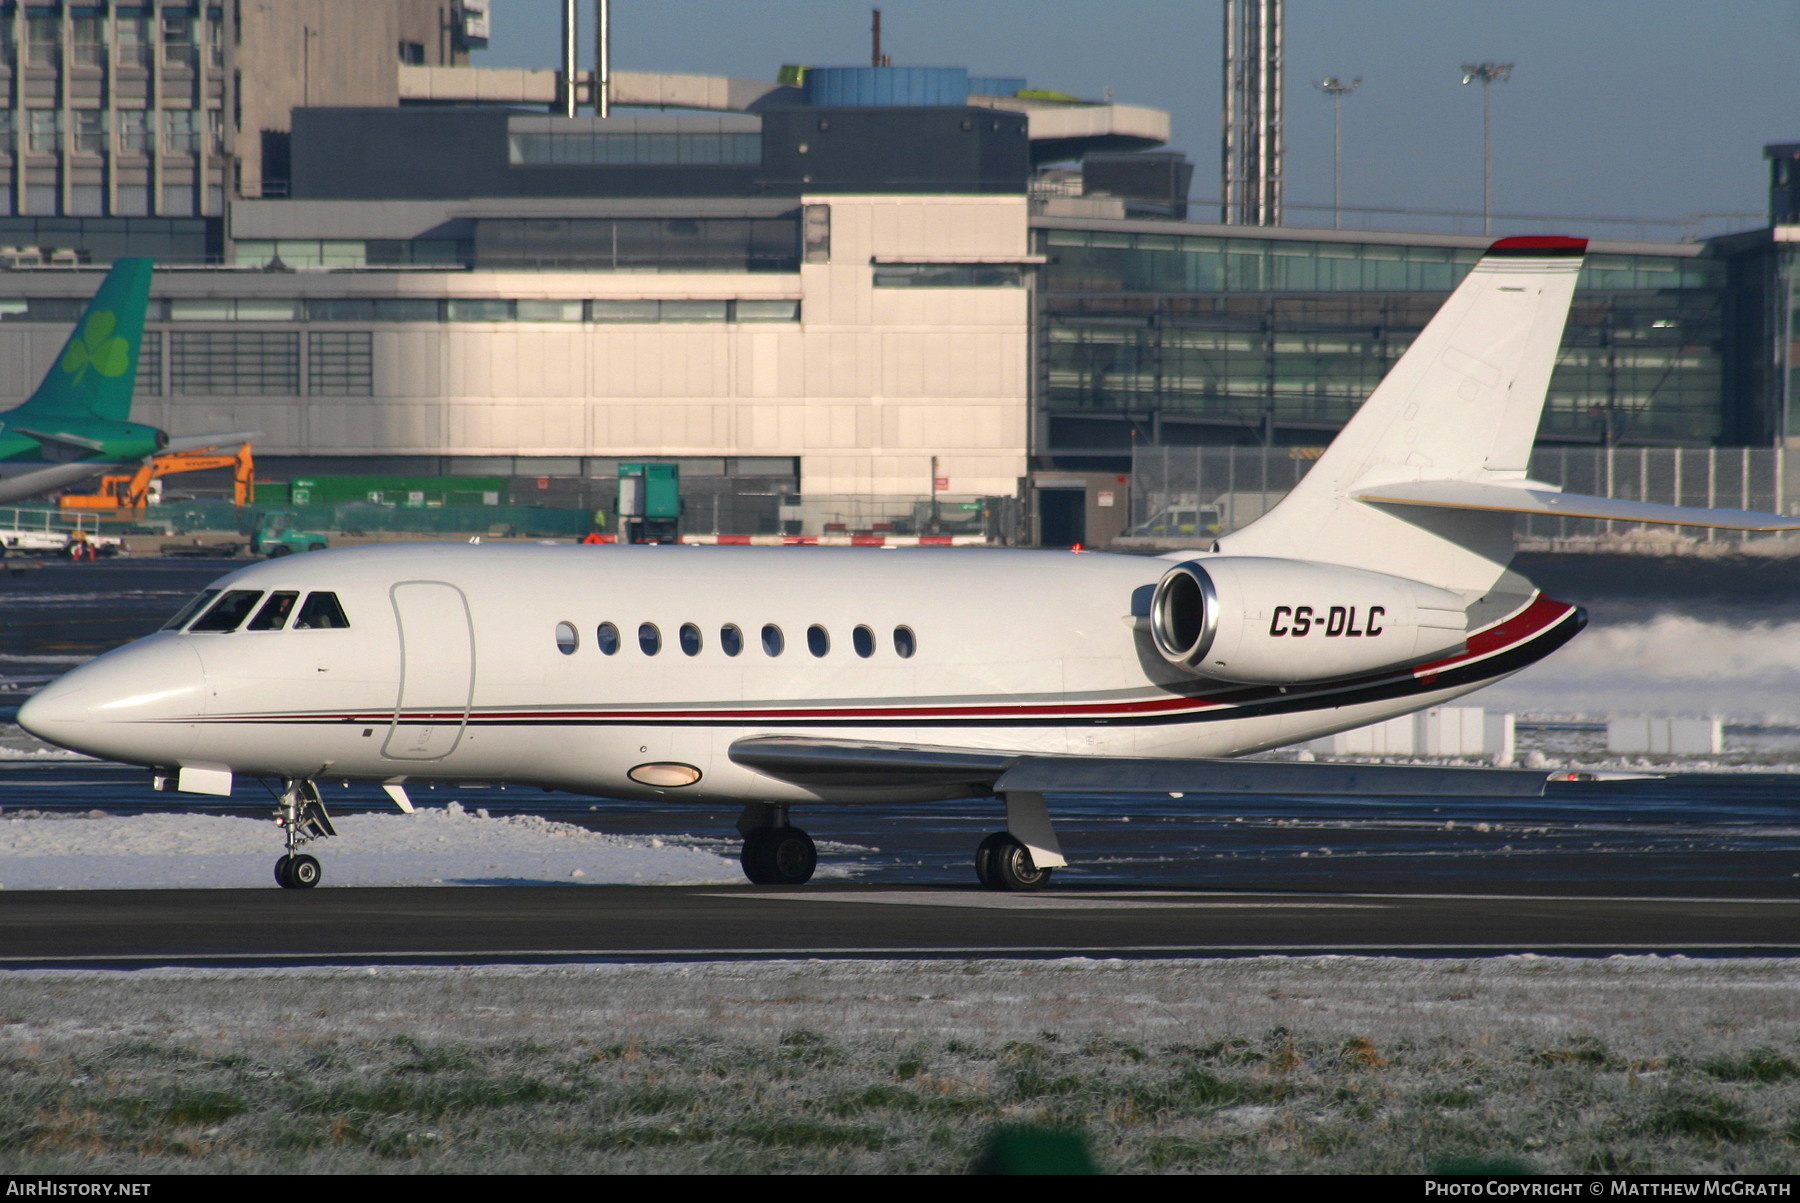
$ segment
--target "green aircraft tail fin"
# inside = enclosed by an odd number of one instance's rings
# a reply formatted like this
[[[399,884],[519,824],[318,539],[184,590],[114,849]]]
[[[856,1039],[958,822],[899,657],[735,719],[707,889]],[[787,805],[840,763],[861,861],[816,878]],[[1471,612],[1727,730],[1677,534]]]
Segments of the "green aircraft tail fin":
[[[32,396],[13,413],[22,415],[90,416],[123,421],[130,419],[138,361],[153,265],[149,258],[120,258],[114,264],[85,310],[58,358]]]

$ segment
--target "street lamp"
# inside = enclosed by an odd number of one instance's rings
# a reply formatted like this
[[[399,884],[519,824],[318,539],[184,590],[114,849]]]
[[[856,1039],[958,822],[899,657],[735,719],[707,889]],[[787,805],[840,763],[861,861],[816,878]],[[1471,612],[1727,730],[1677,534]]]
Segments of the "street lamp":
[[[1478,64],[1465,63],[1462,67],[1462,83],[1466,85],[1478,81],[1483,85],[1484,113],[1484,234],[1491,234],[1491,106],[1489,84],[1509,81],[1514,63],[1483,62]]]
[[[1314,86],[1331,97],[1334,105],[1334,228],[1341,228],[1341,104],[1343,97],[1360,86],[1362,79],[1358,77],[1346,82],[1339,77],[1331,76],[1315,82]]]

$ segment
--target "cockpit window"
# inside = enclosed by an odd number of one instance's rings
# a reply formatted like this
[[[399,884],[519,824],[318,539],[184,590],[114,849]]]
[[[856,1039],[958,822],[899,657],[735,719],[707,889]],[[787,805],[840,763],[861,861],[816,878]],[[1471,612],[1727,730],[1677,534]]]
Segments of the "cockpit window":
[[[256,631],[279,630],[284,627],[299,595],[296,591],[278,591],[270,594],[268,599],[244,629]]]
[[[252,611],[263,594],[261,590],[233,590],[225,592],[213,606],[189,628],[190,632],[234,632]]]
[[[292,629],[327,629],[346,628],[350,625],[335,594],[328,592],[314,592],[309,594],[301,607]]]
[[[216,597],[221,592],[215,588],[204,591],[190,601],[173,617],[163,625],[162,630],[177,630],[182,627]]]

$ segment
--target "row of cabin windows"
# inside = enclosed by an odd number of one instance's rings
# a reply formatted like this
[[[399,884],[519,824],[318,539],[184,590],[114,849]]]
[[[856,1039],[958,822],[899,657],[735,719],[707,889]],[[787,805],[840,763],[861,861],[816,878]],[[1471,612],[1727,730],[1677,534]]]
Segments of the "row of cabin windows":
[[[186,630],[190,633],[226,633],[239,630],[264,631],[347,628],[349,624],[336,594],[314,590],[296,607],[301,595],[298,591],[273,591],[266,595],[260,590],[206,590],[195,598],[165,625],[162,630]]]
[[[619,627],[611,622],[602,622],[595,630],[595,644],[604,656],[617,655],[624,643]],[[704,649],[705,639],[698,625],[684,622],[678,629],[676,643],[686,656],[698,656]],[[663,633],[655,623],[644,622],[638,626],[637,639],[640,652],[648,657],[659,654],[663,646]],[[729,658],[743,653],[746,641],[744,631],[735,624],[725,624],[719,629],[718,646]],[[867,625],[857,625],[851,633],[851,645],[857,656],[866,659],[876,655],[878,641],[875,632]],[[786,638],[781,628],[774,624],[765,624],[759,633],[762,651],[769,657],[781,656],[786,646]],[[830,632],[823,625],[813,624],[806,629],[807,648],[813,656],[823,658],[831,652]],[[917,647],[916,635],[910,627],[902,625],[892,629],[893,652],[902,659],[913,657]],[[559,622],[555,630],[556,647],[565,655],[572,655],[579,649],[580,635],[573,623]]]

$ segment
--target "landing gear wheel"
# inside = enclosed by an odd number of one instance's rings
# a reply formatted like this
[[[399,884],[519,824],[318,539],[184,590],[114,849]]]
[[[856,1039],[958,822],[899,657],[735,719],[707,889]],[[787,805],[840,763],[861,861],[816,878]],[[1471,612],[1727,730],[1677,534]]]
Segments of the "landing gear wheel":
[[[996,881],[994,863],[999,851],[1012,837],[1004,832],[997,832],[986,837],[977,848],[974,859],[975,872],[979,882],[985,889],[998,890],[1005,888]]]
[[[315,887],[322,878],[321,863],[311,855],[282,856],[275,864],[275,879],[282,888],[293,889],[309,889]]]
[[[312,856],[301,854],[293,857],[289,869],[289,888],[308,889],[315,887],[323,876],[320,862]]]
[[[1001,832],[988,836],[977,849],[975,863],[978,879],[986,889],[1007,892],[1039,891],[1049,884],[1053,870],[1036,866],[1027,847],[1009,833]]]
[[[784,885],[798,885],[807,882],[814,873],[817,860],[816,847],[808,834],[798,827],[787,827],[753,829],[745,838],[741,855],[741,865],[746,876],[753,884]]]

